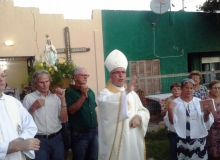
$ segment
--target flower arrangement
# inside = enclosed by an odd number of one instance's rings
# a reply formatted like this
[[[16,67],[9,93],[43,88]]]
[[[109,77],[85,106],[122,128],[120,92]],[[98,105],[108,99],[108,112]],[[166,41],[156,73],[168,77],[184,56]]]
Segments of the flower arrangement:
[[[64,60],[65,59],[60,60],[58,59],[55,64],[55,65],[48,64],[47,62],[36,61],[34,62],[29,75],[28,81],[31,82],[32,76],[35,71],[40,70],[48,70],[51,76],[52,80],[50,87],[53,88],[58,85],[59,86],[64,84],[64,78],[71,80],[72,80],[72,71],[74,70],[75,66],[73,62],[72,61]]]

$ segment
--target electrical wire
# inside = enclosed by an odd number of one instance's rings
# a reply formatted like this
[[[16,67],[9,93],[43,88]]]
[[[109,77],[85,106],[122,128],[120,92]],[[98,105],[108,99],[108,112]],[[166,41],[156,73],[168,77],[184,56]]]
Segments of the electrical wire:
[[[156,48],[155,50],[156,42],[155,38],[156,40],[155,35],[155,28],[153,28],[153,52],[155,57],[160,58],[171,58],[180,57],[184,55],[184,51],[183,48],[181,52],[183,53],[181,55],[175,56],[160,56],[156,55],[156,50],[155,52]]]

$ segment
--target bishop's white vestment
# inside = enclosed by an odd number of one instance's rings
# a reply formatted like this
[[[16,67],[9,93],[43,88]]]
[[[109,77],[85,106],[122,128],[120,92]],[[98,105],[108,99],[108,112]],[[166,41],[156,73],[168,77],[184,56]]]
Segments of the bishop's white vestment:
[[[14,152],[16,153],[7,154],[8,146],[9,148],[9,143],[15,139],[20,138],[26,139],[33,138],[37,132],[37,127],[33,120],[32,116],[27,111],[18,100],[11,96],[10,96],[3,94],[3,95],[0,99],[0,160],[25,160],[25,158],[24,154],[28,157],[32,159],[36,157],[35,156],[34,151]]]
[[[146,154],[145,141],[144,137],[146,133],[150,117],[149,112],[142,104],[140,100],[138,95],[133,91],[127,95],[124,87],[120,88],[113,86],[110,82],[105,89],[101,91],[98,97],[98,114],[99,148],[99,160],[146,160]],[[141,115],[142,119],[141,125],[135,128],[130,128],[129,123],[135,115]]]

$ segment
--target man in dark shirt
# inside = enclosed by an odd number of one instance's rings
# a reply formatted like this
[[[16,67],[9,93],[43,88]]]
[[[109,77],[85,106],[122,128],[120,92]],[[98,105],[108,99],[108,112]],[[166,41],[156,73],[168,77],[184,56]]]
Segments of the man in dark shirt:
[[[81,67],[78,67],[74,69],[73,73],[75,84],[66,89],[66,93],[65,93],[68,110],[69,126],[71,141],[71,146],[73,154],[73,160],[96,160],[98,151],[98,142],[97,117],[95,109],[97,105],[95,101],[95,95],[93,91],[87,86],[87,80],[89,76],[86,69]]]

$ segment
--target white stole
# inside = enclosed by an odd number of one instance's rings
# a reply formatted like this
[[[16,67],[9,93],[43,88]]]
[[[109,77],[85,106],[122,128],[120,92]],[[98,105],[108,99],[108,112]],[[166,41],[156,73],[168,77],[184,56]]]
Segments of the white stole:
[[[13,125],[14,133],[15,134],[16,134],[18,138],[20,133],[21,135],[22,130],[22,126],[21,121],[20,113],[16,103],[14,102],[16,101],[11,101],[10,98],[6,95],[2,93],[3,95],[5,107],[11,120]],[[21,160],[25,160],[25,158],[22,152],[16,152],[16,159]],[[4,137],[1,134],[1,130],[0,132],[0,141],[4,141]],[[5,159],[6,160],[8,160],[7,156]]]

